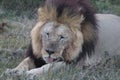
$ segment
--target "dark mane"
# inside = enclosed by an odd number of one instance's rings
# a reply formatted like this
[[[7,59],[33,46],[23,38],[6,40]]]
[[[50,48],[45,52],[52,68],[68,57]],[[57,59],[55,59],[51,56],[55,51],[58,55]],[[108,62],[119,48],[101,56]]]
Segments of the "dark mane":
[[[96,25],[96,21],[95,16],[94,17],[95,12],[92,7],[87,0],[46,0],[46,1],[45,5],[50,6],[51,6],[51,5],[56,7],[57,9],[57,17],[60,17],[64,9],[68,9],[67,10],[70,14],[68,15],[79,14],[77,13],[82,14],[83,14],[85,18],[85,21],[83,22],[89,22],[94,25]]]

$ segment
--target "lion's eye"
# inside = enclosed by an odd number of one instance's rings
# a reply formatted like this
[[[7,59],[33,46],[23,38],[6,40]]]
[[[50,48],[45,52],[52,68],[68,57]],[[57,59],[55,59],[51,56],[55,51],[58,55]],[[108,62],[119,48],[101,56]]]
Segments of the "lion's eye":
[[[59,40],[63,40],[65,37],[61,35],[60,34]]]
[[[49,39],[49,33],[46,33],[46,34]]]

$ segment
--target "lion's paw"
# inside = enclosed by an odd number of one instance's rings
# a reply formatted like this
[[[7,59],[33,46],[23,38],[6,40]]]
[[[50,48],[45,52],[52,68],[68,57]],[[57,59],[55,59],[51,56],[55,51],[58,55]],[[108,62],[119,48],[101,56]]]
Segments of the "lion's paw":
[[[20,75],[20,71],[15,69],[7,69],[4,73],[4,75],[11,76],[19,76]]]

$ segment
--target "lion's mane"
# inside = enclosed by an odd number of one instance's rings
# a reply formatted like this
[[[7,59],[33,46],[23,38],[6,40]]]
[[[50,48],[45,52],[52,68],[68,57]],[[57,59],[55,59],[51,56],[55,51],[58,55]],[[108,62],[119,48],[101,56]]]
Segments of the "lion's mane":
[[[65,23],[69,24],[70,28],[74,30],[75,29],[80,30],[78,31],[82,32],[83,37],[83,41],[84,41],[82,46],[82,50],[83,51],[79,52],[79,56],[77,57],[76,58],[75,62],[77,62],[84,58],[88,55],[89,56],[91,56],[94,51],[95,46],[98,38],[98,30],[95,15],[95,13],[91,6],[88,2],[89,1],[83,0],[46,0],[45,4],[40,8],[39,7],[38,14],[39,18],[38,19],[38,25],[34,27],[31,33],[31,38],[32,40],[27,52],[29,54],[26,56],[30,56],[33,59],[36,66],[37,67],[41,67],[45,62],[46,61],[42,60],[40,52],[42,46],[41,45],[40,37],[39,35],[40,27],[36,27],[39,26],[40,26],[42,22],[52,21],[56,21],[60,23],[67,24]],[[73,40],[76,41],[76,40],[77,39]],[[71,61],[70,61],[68,62],[73,62]],[[75,52],[74,54],[76,54]]]

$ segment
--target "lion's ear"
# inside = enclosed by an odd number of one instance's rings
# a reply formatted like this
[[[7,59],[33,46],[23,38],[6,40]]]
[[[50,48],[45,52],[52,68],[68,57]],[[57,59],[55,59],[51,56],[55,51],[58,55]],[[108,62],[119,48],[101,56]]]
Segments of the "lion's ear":
[[[44,25],[44,22],[40,22],[36,24],[35,27],[34,26],[31,32],[32,46],[33,50],[33,54],[37,57],[41,57],[41,53],[42,43],[40,33],[41,26]]]

